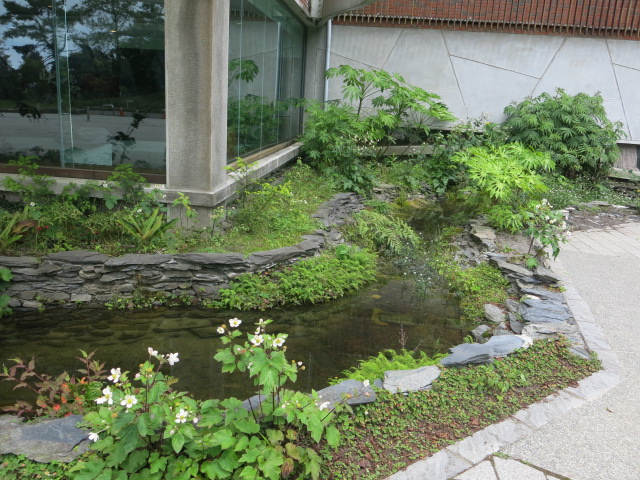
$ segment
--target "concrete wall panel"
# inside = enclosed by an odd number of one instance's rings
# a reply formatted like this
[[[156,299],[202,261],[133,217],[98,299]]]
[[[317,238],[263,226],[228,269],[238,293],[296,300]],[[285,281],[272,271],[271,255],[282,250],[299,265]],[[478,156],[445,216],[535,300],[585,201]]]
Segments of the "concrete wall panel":
[[[442,31],[450,55],[456,57],[472,60],[492,66],[511,71],[536,77],[541,77],[564,41],[563,37],[514,35],[510,34],[485,32]]]
[[[610,120],[622,120],[628,132],[627,141],[640,143],[640,65],[639,42],[631,41],[553,36],[393,28],[341,26],[333,26],[332,67],[345,63],[360,68],[383,68],[388,71],[401,73],[407,81],[439,95],[460,120],[487,113],[490,120],[498,122],[504,118],[503,110],[508,104],[546,91],[552,93],[559,87],[572,94],[583,92],[590,94],[600,91]],[[332,99],[339,96],[340,80],[332,80]]]
[[[493,121],[499,122],[504,119],[503,109],[514,100],[520,100],[529,95],[537,83],[537,79],[529,76],[493,67],[480,63],[453,57],[452,60],[460,88],[469,116],[473,118],[485,114]]]
[[[395,46],[398,39],[402,33],[402,29],[378,28],[377,27],[367,28],[343,26],[333,26],[332,53],[339,56],[356,60],[360,63],[375,68],[382,68]]]
[[[612,60],[614,64],[636,69],[636,70],[640,70],[640,43],[632,41],[614,40],[608,40],[607,42]]]
[[[538,95],[543,92],[553,92],[557,88],[562,88],[571,94],[583,92],[589,94],[600,92],[603,97],[607,99],[619,98],[611,58],[607,47],[606,40],[575,38],[567,38],[535,90],[534,95]]]
[[[633,140],[640,145],[640,70],[633,69],[619,66],[615,66],[615,70],[617,79],[621,94],[622,102],[624,107],[625,121],[629,131],[629,136],[628,140]]]

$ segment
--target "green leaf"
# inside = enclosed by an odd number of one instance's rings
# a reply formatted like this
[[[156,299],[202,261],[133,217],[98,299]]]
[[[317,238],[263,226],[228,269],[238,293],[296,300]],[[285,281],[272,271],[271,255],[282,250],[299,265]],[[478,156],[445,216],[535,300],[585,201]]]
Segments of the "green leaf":
[[[325,437],[327,442],[330,447],[335,448],[339,445],[341,440],[339,430],[335,426],[331,425],[326,428]]]
[[[171,438],[171,443],[173,448],[176,453],[180,453],[181,450],[184,445],[185,441],[184,435],[179,431],[178,430]]]
[[[239,431],[248,434],[253,434],[257,433],[260,429],[260,425],[252,418],[246,418],[248,419],[237,421],[233,424]]]

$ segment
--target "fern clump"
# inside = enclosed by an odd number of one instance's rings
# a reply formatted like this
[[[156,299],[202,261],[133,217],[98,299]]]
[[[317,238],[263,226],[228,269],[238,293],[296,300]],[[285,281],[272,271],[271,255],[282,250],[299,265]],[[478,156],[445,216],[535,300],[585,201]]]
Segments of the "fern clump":
[[[530,97],[519,103],[515,103],[505,108],[505,113],[508,117],[504,124],[510,136],[510,141],[520,142],[535,149],[550,153],[560,172],[571,179],[581,175],[597,180],[607,175],[620,153],[616,142],[623,136],[622,122],[610,122],[607,117],[601,94],[589,95],[582,92],[572,96],[558,88],[555,95],[544,93],[534,98]]]
[[[431,357],[424,352],[409,351],[403,348],[400,352],[391,349],[387,349],[377,355],[361,361],[357,366],[341,372],[343,378],[363,381],[367,380],[371,381],[384,378],[384,371],[401,370],[408,370],[436,364],[447,355],[438,353]],[[337,383],[343,379],[335,379],[329,383]]]
[[[354,222],[345,228],[345,235],[351,242],[356,243],[368,249],[388,253],[394,255],[399,255],[407,248],[415,248],[420,242],[420,238],[416,233],[406,222],[399,218],[388,215],[372,210],[362,210],[354,216]]]

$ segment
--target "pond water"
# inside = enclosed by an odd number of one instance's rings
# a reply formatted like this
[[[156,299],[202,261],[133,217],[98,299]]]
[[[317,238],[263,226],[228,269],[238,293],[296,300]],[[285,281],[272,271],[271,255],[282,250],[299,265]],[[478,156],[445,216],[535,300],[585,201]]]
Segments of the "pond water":
[[[101,308],[61,309],[0,319],[0,360],[9,365],[6,359],[19,357],[26,361],[35,356],[37,369],[55,375],[65,370],[71,372],[81,367],[78,349],[97,350],[95,358],[105,362],[107,368],[120,367],[124,370],[137,371],[137,366],[147,358],[147,347],[152,347],[161,353],[178,352],[181,360],[169,369],[171,374],[179,378],[178,389],[190,391],[196,398],[246,397],[254,393],[244,378],[221,373],[219,365],[212,357],[221,344],[215,329],[235,316],[243,320],[242,330],[252,332],[259,318],[272,319],[268,333],[287,333],[287,359],[305,362],[306,369],[301,371],[296,387],[307,391],[325,387],[328,379],[385,349],[419,349],[431,355],[461,342],[473,327],[461,320],[456,300],[442,292],[431,291],[419,298],[413,295],[402,273],[388,268],[382,281],[355,294],[327,304],[261,312],[220,311],[201,308],[159,309],[148,311],[111,311]],[[0,381],[0,407],[25,397],[26,390],[12,391],[13,383]],[[433,217],[439,214],[417,215],[416,223],[433,227]]]

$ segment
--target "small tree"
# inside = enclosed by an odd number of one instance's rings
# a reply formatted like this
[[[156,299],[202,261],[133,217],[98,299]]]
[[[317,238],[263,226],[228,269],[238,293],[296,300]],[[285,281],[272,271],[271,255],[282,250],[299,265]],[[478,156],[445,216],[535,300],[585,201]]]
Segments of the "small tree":
[[[595,180],[605,177],[618,157],[619,149],[616,142],[624,135],[621,122],[612,122],[607,118],[601,94],[590,95],[579,93],[573,96],[568,94],[562,89],[557,89],[555,95],[544,93],[535,98],[529,97],[519,103],[514,103],[505,108],[505,113],[508,117],[504,124],[510,134],[510,141],[517,141],[538,150],[549,152],[561,173],[571,179],[583,174]]]

